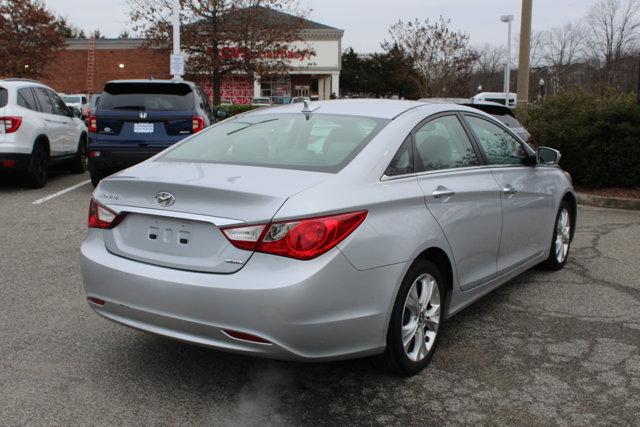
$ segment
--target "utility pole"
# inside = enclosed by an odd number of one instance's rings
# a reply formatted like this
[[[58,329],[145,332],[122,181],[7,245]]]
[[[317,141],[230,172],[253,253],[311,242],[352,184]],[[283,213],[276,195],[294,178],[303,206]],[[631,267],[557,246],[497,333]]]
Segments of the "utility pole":
[[[518,102],[525,106],[529,100],[530,63],[531,39],[532,15],[532,4],[533,0],[522,0],[521,25],[520,38],[519,61],[517,85],[517,92]]]
[[[640,48],[638,51],[638,69],[637,96],[637,103],[640,107]]]

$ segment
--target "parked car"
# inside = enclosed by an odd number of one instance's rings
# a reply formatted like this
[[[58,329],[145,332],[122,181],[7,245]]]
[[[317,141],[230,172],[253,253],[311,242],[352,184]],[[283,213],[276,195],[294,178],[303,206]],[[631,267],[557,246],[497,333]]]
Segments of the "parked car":
[[[508,98],[508,104],[505,102],[506,98],[505,93],[499,92],[482,92],[475,95],[473,99],[477,101],[485,101],[494,102],[512,108],[516,108],[517,104],[517,93],[509,93]]]
[[[92,182],[94,186],[104,177],[147,159],[188,136],[201,131],[212,123],[214,113],[203,90],[193,82],[178,80],[118,80],[107,83],[94,112],[89,119],[89,143],[88,147],[89,167]]]
[[[298,97],[294,97],[291,99],[291,103],[303,103],[306,99],[306,101],[310,101],[312,100],[308,97],[304,96],[300,96]]]
[[[45,186],[48,176],[48,168],[53,165],[65,164],[73,173],[84,173],[86,161],[85,152],[88,131],[82,122],[53,90],[40,82],[22,79],[0,79],[0,170],[15,172],[23,175],[28,186],[39,188]]]
[[[76,108],[81,112],[82,118],[87,117],[89,108],[89,103],[87,95],[81,94],[59,94],[67,106],[71,108]]]
[[[539,263],[556,270],[565,266],[576,223],[576,197],[568,175],[558,167],[559,153],[546,147],[534,151],[494,117],[467,106],[384,100],[346,100],[311,103],[311,109],[299,104],[257,110],[225,120],[171,148],[156,157],[102,181],[94,193],[88,218],[89,232],[81,247],[82,271],[88,304],[99,314],[121,324],[184,341],[228,351],[273,358],[318,361],[379,355],[388,368],[401,374],[415,374],[427,365],[438,343],[444,321],[500,285]],[[311,135],[321,128],[322,146]]]
[[[97,105],[100,99],[101,95],[99,94],[94,94],[90,96],[89,103],[87,111],[87,117],[91,116],[96,109],[97,109]]]
[[[485,112],[499,120],[508,127],[525,142],[530,143],[531,141],[531,135],[517,119],[513,109],[502,104],[490,101],[477,100],[473,98],[424,98],[419,101],[433,103],[448,103],[469,106]]]
[[[252,103],[252,105],[257,106],[268,106],[272,105],[272,102],[270,98],[266,97],[260,97],[256,98],[253,98]]]

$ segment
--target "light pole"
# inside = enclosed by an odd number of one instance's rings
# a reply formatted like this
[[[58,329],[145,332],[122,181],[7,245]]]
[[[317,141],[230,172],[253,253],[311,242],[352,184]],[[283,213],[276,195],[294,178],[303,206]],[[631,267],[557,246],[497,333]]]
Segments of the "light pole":
[[[540,98],[543,99],[544,99],[545,95],[545,81],[542,77],[539,81],[540,93]]]
[[[173,46],[173,49],[171,61],[171,67],[174,79],[180,79],[184,71],[183,59],[181,55],[180,42],[180,0],[173,0],[172,5]]]
[[[509,102],[510,94],[510,74],[511,70],[510,68],[511,44],[511,40],[512,24],[514,17],[513,15],[502,15],[500,21],[508,24],[507,54],[505,71],[504,84],[505,100],[505,104],[507,107],[511,104]]]

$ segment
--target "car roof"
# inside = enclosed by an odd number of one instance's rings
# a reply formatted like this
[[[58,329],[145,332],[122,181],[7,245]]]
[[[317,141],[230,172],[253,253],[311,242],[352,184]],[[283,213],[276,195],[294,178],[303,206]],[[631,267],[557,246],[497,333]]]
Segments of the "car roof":
[[[308,102],[311,111],[316,111],[323,114],[352,115],[389,119],[393,119],[398,116],[411,109],[428,105],[423,102],[399,100],[373,99],[342,99],[340,100],[314,101]],[[305,103],[295,103],[252,110],[249,114],[253,115],[258,114],[276,114],[297,113],[301,112],[304,107]]]
[[[24,87],[40,86],[41,87],[50,88],[44,84],[40,82],[35,80],[15,78],[8,78],[6,79],[0,79],[0,83],[5,87],[19,88]]]
[[[501,107],[507,109],[511,109],[503,104],[497,102],[471,98],[423,98],[418,101],[429,103],[440,103],[455,104],[472,106],[473,105],[483,105],[497,107]]]
[[[106,84],[117,84],[140,83],[144,83],[165,84],[187,84],[195,87],[195,83],[191,81],[184,80],[160,79],[129,79],[127,80],[112,80],[107,82]]]

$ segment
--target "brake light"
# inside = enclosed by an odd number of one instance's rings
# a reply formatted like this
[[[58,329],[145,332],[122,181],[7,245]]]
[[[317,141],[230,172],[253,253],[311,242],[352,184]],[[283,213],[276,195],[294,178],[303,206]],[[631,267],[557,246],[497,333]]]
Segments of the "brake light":
[[[277,222],[266,225],[257,225],[242,227],[233,227],[222,229],[223,233],[234,246],[241,249],[255,251],[292,258],[303,260],[309,260],[317,257],[325,253],[337,245],[353,232],[365,219],[368,211],[359,211],[350,213],[282,222]]]
[[[88,228],[108,229],[112,229],[121,222],[124,217],[124,214],[118,214],[93,199],[92,199],[90,203],[88,221]]]
[[[88,128],[89,132],[97,132],[97,117],[95,116],[90,116],[88,119]]]
[[[205,119],[199,116],[194,116],[192,119],[192,133],[196,133],[204,129],[205,127]]]
[[[13,116],[9,117],[0,117],[0,134],[4,133],[9,134],[7,133],[12,133],[18,130],[22,122],[22,117]]]

